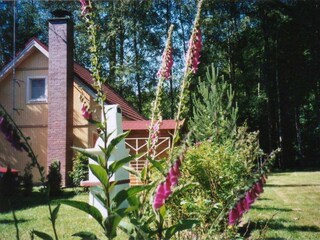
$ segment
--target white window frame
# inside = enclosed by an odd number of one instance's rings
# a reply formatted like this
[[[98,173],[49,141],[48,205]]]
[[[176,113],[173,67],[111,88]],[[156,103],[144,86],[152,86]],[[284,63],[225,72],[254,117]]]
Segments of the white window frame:
[[[29,103],[47,103],[48,90],[47,85],[47,76],[28,76],[27,79],[26,98],[26,102]],[[44,79],[45,83],[45,98],[31,99],[31,81],[35,79]]]

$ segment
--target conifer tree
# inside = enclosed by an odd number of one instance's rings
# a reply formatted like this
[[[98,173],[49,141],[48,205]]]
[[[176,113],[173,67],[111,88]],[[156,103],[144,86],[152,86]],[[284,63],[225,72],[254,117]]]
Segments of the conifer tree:
[[[219,81],[218,76],[218,72],[213,65],[207,69],[206,80],[200,82],[197,89],[200,97],[196,97],[195,93],[193,96],[193,116],[190,121],[190,125],[196,141],[202,141],[206,139],[211,139],[216,142],[220,142],[224,140],[232,138],[235,134],[238,109],[236,104],[234,101],[234,92],[231,85],[226,82],[222,77]]]

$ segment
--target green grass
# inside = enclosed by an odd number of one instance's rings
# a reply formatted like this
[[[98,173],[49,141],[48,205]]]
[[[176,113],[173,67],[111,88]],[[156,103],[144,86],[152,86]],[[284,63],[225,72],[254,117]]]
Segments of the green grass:
[[[15,212],[19,222],[20,240],[30,239],[29,232],[33,229],[47,233],[52,236],[54,236],[49,219],[48,207],[45,203],[43,196],[39,193],[35,192],[32,197],[17,198],[13,200],[13,206],[17,209]],[[85,213],[74,208],[65,205],[61,205],[56,224],[58,233],[59,239],[79,239],[70,235],[80,231],[89,231],[94,233],[101,239],[105,239],[103,236],[102,229],[95,220],[91,218]],[[0,240],[11,240],[16,238],[16,232],[12,215],[12,211],[8,213],[0,213]],[[72,192],[70,188],[64,192],[64,193],[62,198],[88,202],[88,193],[83,193],[77,195]],[[124,237],[120,235],[120,239]],[[57,205],[54,203],[53,207]]]
[[[269,176],[265,190],[260,199],[253,206],[249,213],[245,214],[243,221],[244,226],[242,231],[247,232],[247,236],[252,239],[320,239],[320,172],[293,172],[289,173],[277,173]],[[13,204],[16,209],[16,215],[19,221],[20,239],[30,239],[29,232],[33,229],[45,232],[53,236],[50,222],[48,219],[48,209],[41,194],[36,192],[33,196],[28,198],[18,198],[14,199]],[[81,231],[90,231],[95,233],[99,238],[104,239],[100,226],[91,218],[86,214],[71,207],[62,205],[60,209],[57,225],[59,239],[80,239],[70,236],[74,233]],[[13,220],[12,213],[0,213],[0,240],[6,240],[15,239],[16,233]],[[88,202],[88,194],[84,193],[77,195],[69,189],[65,191],[62,198]],[[124,235],[120,233],[118,239],[128,239]]]
[[[286,173],[279,173],[271,174],[265,187],[265,191],[261,196],[260,200],[255,203],[250,211],[245,215],[244,219],[246,223],[243,229],[244,233],[248,229],[247,235],[251,234],[252,239],[320,239],[320,172],[290,172]]]

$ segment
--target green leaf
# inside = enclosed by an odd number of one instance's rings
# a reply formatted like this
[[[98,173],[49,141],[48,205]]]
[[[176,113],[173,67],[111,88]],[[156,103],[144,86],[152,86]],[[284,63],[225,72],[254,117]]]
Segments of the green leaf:
[[[82,240],[98,240],[98,239],[95,234],[94,234],[90,232],[83,231],[76,233],[71,236],[80,237],[81,239]]]
[[[32,233],[40,238],[44,240],[53,240],[53,238],[49,235],[46,233],[38,231],[33,230]]]
[[[72,147],[72,149],[74,149],[76,151],[81,153],[87,157],[90,158],[96,162],[99,163],[98,158],[98,156],[93,154],[89,152],[85,149],[76,147]]]
[[[126,131],[128,132],[125,132],[121,134],[120,134],[113,139],[111,141],[107,148],[106,155],[108,160],[108,157],[109,159],[111,153],[115,146],[123,140],[129,135],[130,131]]]
[[[163,161],[152,160],[150,159],[149,161],[152,165],[154,167],[161,173],[164,175],[165,175],[165,170],[162,165]]]
[[[136,238],[136,232],[133,230],[135,230],[135,226],[131,223],[126,221],[121,221],[119,224],[119,228],[130,237]]]
[[[112,239],[116,237],[117,235],[117,228],[119,224],[123,218],[123,217],[116,213],[117,212],[111,212],[113,213],[109,213],[107,218],[105,219],[104,224],[106,231],[106,236],[110,239]]]
[[[110,136],[116,131],[114,130],[112,131],[106,135],[104,132],[101,132],[100,134],[100,138],[106,141],[107,142],[109,141],[107,140],[111,137]],[[106,148],[105,150],[104,147],[99,145],[99,146],[103,152],[106,152]]]
[[[57,217],[61,204],[59,203],[54,209],[54,210],[52,211],[51,220],[54,224],[55,222],[57,218]]]
[[[199,185],[199,183],[195,182],[190,182],[192,183],[188,183],[181,185],[177,185],[179,186],[175,187],[173,192],[171,196],[169,197],[172,198],[176,195],[177,195],[182,192],[186,192],[185,191],[193,189],[194,187]]]
[[[76,201],[72,200],[61,200],[61,203],[78,209],[81,210],[86,213],[93,217],[99,224],[103,227],[102,221],[103,223],[103,218],[99,210],[93,206],[85,202]]]
[[[166,209],[165,205],[164,205],[159,209],[159,213],[163,220],[165,217],[167,212]]]
[[[110,173],[114,173],[123,166],[133,160],[140,155],[141,155],[140,153],[139,155],[135,155],[126,157],[120,160],[118,160],[114,161],[111,165],[110,163],[109,169]]]
[[[139,179],[141,179],[141,175],[140,175],[139,171],[137,171],[133,168],[129,166],[123,166],[123,168],[131,174],[135,176]]]
[[[108,177],[107,172],[102,166],[94,164],[89,164],[89,167],[92,172],[98,179],[102,185],[103,185],[106,189],[109,183],[109,181]]]
[[[146,164],[141,171],[141,179],[142,181],[146,179],[148,165]]]
[[[104,167],[105,165],[106,167],[106,161],[104,157],[104,155],[98,155],[98,164]]]
[[[199,221],[197,220],[183,220],[179,223],[168,228],[165,233],[165,238],[163,239],[171,239],[172,236],[176,234],[176,233],[187,229],[191,229],[193,226],[194,225],[199,223]]]
[[[153,187],[149,185],[144,185],[142,186],[133,186],[127,189],[124,189],[118,192],[113,199],[113,201],[115,204],[115,208],[117,208],[120,204],[126,200],[130,201],[133,198],[131,197],[136,197],[137,193],[141,192],[142,191],[147,190]]]

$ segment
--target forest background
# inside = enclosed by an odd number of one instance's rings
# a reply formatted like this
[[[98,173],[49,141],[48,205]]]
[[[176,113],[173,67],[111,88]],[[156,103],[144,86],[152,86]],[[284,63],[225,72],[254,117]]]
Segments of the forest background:
[[[206,67],[213,63],[227,82],[231,83],[236,94],[235,99],[239,108],[239,124],[246,123],[251,131],[260,130],[260,144],[264,151],[268,152],[279,147],[282,151],[279,155],[276,166],[283,169],[302,168],[314,168],[320,165],[320,2],[315,0],[304,1],[288,0],[252,1],[218,1],[208,0],[204,4],[202,18],[203,48],[200,59],[201,63],[196,80],[191,83],[191,92],[197,94],[197,86],[200,80],[205,81]],[[156,74],[159,66],[169,24],[174,24],[173,43],[174,69],[183,69],[183,60],[188,47],[188,39],[192,26],[197,2],[193,0],[110,0],[97,2],[99,14],[99,39],[103,44],[99,50],[102,63],[103,74],[117,91],[148,118],[150,114],[151,102],[154,97],[157,80]],[[20,51],[33,36],[48,44],[48,27],[47,20],[52,17],[51,11],[58,9],[71,11],[75,26],[75,60],[84,66],[90,68],[88,45],[85,24],[80,20],[81,14],[78,1],[54,1],[16,0],[15,4],[11,1],[0,1],[0,69],[13,58],[14,20],[14,11],[16,16],[16,51]],[[182,72],[173,70],[173,78],[166,82],[163,108],[164,118],[173,118]]]

